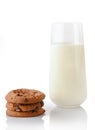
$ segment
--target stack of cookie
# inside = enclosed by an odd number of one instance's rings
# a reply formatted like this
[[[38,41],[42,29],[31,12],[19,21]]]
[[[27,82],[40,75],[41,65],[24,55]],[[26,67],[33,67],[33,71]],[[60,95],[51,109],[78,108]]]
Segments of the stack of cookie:
[[[5,98],[7,100],[7,104],[6,105],[7,109],[6,113],[8,116],[19,117],[31,117],[38,116],[44,113],[46,111],[42,108],[44,104],[42,100],[45,98],[45,94],[37,90],[31,89],[16,89],[18,90],[13,90],[8,93]]]

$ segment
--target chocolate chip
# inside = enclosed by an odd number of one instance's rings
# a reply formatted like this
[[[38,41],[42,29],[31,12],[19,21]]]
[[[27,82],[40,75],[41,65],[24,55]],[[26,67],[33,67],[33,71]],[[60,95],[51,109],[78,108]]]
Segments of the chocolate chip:
[[[21,96],[18,92],[17,96]]]
[[[38,106],[35,108],[35,112],[38,111],[39,107]]]
[[[29,101],[28,100],[26,97],[24,101],[25,103]]]
[[[23,96],[23,94],[22,93],[18,93],[17,96]]]
[[[32,113],[36,111],[34,110],[31,111]]]
[[[44,102],[42,101],[40,103],[42,107],[44,104]]]

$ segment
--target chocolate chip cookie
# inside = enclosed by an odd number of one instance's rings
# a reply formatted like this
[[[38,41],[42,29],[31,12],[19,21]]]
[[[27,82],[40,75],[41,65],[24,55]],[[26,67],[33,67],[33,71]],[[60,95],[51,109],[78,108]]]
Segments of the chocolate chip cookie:
[[[16,89],[18,90],[13,90],[8,93],[6,97],[5,97],[7,101],[12,103],[27,104],[35,103],[39,102],[45,98],[45,94],[37,90],[31,89]]]
[[[28,111],[32,110],[39,109],[44,105],[43,101],[33,104],[15,104],[14,102],[14,104],[10,102],[7,102],[6,107],[8,110],[13,111]]]
[[[8,116],[17,117],[33,117],[41,115],[46,111],[42,108],[37,111],[33,111],[23,112],[13,111],[7,110],[6,113]]]
[[[15,89],[17,90],[13,90],[8,93],[5,98],[7,101],[6,107],[7,109],[6,113],[8,116],[23,117],[32,117],[37,116],[44,113],[46,111],[43,109],[42,108],[44,104],[44,102],[42,101],[45,97],[45,94],[42,92],[37,90],[31,89]]]

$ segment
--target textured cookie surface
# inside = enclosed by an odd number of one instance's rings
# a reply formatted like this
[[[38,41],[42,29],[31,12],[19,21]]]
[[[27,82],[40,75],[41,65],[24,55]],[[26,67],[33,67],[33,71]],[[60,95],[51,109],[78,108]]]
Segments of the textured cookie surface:
[[[41,102],[41,99],[42,101],[45,97],[45,94],[40,91],[32,89],[16,89],[18,90],[13,90],[8,93],[5,98],[6,98],[7,102],[15,103],[22,104],[30,104],[34,103]]]
[[[39,110],[44,104],[42,100],[41,102],[32,104],[19,104],[11,103],[7,102],[6,106],[8,110],[13,111],[28,111],[35,110],[33,111]]]
[[[6,113],[8,116],[17,117],[33,117],[38,116],[44,113],[45,111],[45,110],[41,108],[41,109],[36,112],[33,111],[29,112],[20,112],[7,110]]]

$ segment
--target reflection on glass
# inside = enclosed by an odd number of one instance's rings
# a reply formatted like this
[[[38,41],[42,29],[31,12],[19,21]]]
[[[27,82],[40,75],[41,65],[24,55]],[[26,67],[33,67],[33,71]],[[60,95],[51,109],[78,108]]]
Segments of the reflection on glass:
[[[42,116],[38,116],[40,117],[28,118],[21,118],[7,117],[7,118],[6,122],[7,126],[6,130],[21,130],[19,129],[28,130],[40,130],[38,129],[43,130],[45,130],[44,125],[44,119],[43,121]]]
[[[60,130],[62,129],[63,130],[86,130],[87,124],[87,114],[85,110],[81,107],[74,109],[65,109],[57,108],[58,107],[54,108],[50,113],[49,116],[50,126],[50,130],[58,130],[60,127]]]

